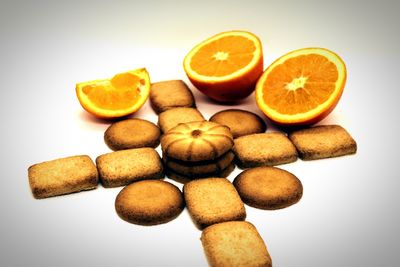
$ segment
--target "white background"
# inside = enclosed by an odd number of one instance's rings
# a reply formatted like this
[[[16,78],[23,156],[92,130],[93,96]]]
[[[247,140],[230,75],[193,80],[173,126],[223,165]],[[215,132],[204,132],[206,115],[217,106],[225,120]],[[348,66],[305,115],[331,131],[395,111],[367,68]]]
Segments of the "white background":
[[[80,2],[30,1],[0,1],[0,12],[1,119],[0,254],[0,266],[207,266],[199,238],[201,233],[194,225],[186,209],[178,218],[167,224],[150,227],[137,226],[121,220],[114,211],[114,200],[121,188],[105,189],[100,186],[95,190],[37,201],[31,195],[27,175],[28,166],[39,162],[72,155],[87,154],[93,158],[110,151],[103,141],[103,133],[110,123],[95,119],[83,111],[75,95],[75,82],[109,77],[116,73],[146,66],[153,82],[171,79],[182,79],[188,82],[182,67],[183,58],[193,46],[204,39],[221,31],[241,29],[255,33],[263,42],[265,67],[284,53],[303,47],[322,46],[337,52],[346,63],[348,71],[347,85],[339,105],[321,124],[340,124],[348,130],[358,143],[357,155],[309,162],[298,161],[281,167],[294,173],[303,183],[304,195],[299,203],[286,209],[275,211],[263,211],[246,206],[248,220],[256,226],[267,245],[275,266],[397,266],[399,246],[398,169],[398,104],[399,50],[398,17],[399,5],[394,1],[358,2],[284,1],[217,1],[140,1]],[[192,87],[200,110],[207,119],[217,111],[232,107],[219,105],[210,101]],[[156,122],[157,117],[147,102],[134,116]],[[250,110],[260,115],[253,95],[234,107]],[[241,170],[237,168],[228,178],[233,179]],[[268,132],[275,127],[268,122]]]

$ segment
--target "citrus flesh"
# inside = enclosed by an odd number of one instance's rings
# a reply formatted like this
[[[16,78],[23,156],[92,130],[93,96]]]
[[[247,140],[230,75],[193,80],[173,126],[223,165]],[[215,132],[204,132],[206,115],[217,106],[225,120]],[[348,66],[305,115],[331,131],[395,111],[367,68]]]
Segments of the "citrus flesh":
[[[256,101],[259,107],[269,119],[278,124],[290,126],[293,125],[309,125],[318,122],[328,115],[334,108],[338,102],[342,94],[346,80],[346,68],[344,62],[338,55],[331,51],[323,48],[306,48],[293,51],[283,56],[270,65],[264,72],[258,81],[256,87]]]
[[[131,114],[141,108],[149,96],[150,88],[150,79],[146,69],[144,68],[117,74],[110,79],[104,79],[78,83],[76,86],[76,93],[80,103],[84,109],[93,115],[100,118],[119,118]]]
[[[214,100],[225,102],[241,100],[253,92],[256,81],[262,73],[263,69],[263,61],[262,46],[258,37],[251,33],[243,31],[231,31],[218,34],[200,43],[191,50],[186,56],[183,63],[185,71],[189,79],[196,88]]]

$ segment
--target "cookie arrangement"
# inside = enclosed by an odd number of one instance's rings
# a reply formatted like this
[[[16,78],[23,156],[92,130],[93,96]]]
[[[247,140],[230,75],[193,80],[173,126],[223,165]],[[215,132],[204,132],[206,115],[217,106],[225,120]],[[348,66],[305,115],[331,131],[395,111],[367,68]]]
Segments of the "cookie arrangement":
[[[149,96],[151,106],[158,116],[157,123],[138,118],[128,118],[112,123],[104,133],[104,143],[113,151],[98,156],[94,163],[89,156],[81,155],[53,160],[32,165],[28,169],[28,178],[33,196],[38,199],[95,189],[100,182],[105,188],[124,187],[115,198],[115,210],[119,217],[129,223],[148,226],[166,223],[177,217],[186,208],[194,223],[201,231],[201,241],[206,258],[211,266],[272,266],[272,260],[264,241],[254,225],[246,221],[246,205],[263,210],[273,210],[286,208],[299,202],[303,194],[303,187],[300,179],[293,174],[277,166],[294,162],[299,159],[312,160],[356,154],[357,144],[348,132],[340,125],[324,125],[292,130],[288,133],[267,130],[267,125],[261,117],[249,111],[238,109],[221,110],[208,119],[197,109],[193,93],[182,80],[163,81],[150,84],[149,74],[144,68],[116,75],[110,79],[77,84],[77,95],[80,102],[87,111],[100,118],[121,118],[139,109]],[[263,74],[262,51],[260,39],[250,33],[233,31],[214,36],[195,47],[184,60],[184,67],[190,81],[202,92],[214,100],[223,102],[239,100],[247,96],[256,88],[256,103],[272,122],[286,126],[310,125],[323,118],[333,109],[339,99],[344,86],[345,77],[341,59],[328,50],[315,48],[297,50],[278,59],[279,67],[273,68],[277,63],[273,63]],[[279,80],[287,77],[280,72],[287,65],[296,68],[297,57],[301,58],[301,66],[306,69],[308,62],[320,62],[325,69],[318,69],[320,75],[324,71],[329,75],[336,72],[338,82],[333,86],[332,76],[326,82],[322,76],[296,77],[290,82]],[[208,64],[202,57],[213,49],[213,42],[217,42],[220,50],[226,37],[237,45],[228,45],[227,50],[233,49],[232,57],[235,64],[229,62],[230,53],[217,50]],[[320,87],[325,84],[330,89],[312,94],[307,85],[307,79]],[[235,177],[228,177],[237,166],[243,170]],[[164,180],[165,176],[181,184],[182,190],[174,184]],[[302,91],[307,91],[310,103],[306,104],[307,100]],[[252,56],[234,57],[235,53]],[[156,149],[160,144],[162,154],[158,153]],[[296,99],[305,105],[299,107]],[[280,92],[282,84],[286,91]],[[330,65],[325,62],[332,58]],[[248,41],[253,42],[254,46],[249,45]]]

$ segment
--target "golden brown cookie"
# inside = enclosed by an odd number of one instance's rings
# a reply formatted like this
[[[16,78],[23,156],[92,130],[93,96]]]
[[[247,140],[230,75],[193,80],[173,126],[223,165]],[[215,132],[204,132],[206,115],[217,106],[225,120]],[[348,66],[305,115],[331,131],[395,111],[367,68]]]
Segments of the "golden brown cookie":
[[[163,158],[164,165],[169,169],[176,173],[186,176],[196,175],[209,174],[220,172],[229,166],[232,162],[234,158],[234,154],[231,150],[226,153],[213,161],[189,162],[181,161],[169,158],[165,156]]]
[[[210,266],[221,267],[243,266],[244,267],[272,267],[272,261],[265,244],[262,238],[253,224],[245,221],[231,221],[215,224],[208,227],[202,231],[201,240],[206,257]]]
[[[184,175],[177,173],[170,169],[166,168],[165,167],[165,172],[168,177],[169,178],[183,184],[187,184],[186,183],[196,179],[201,179],[213,177],[218,178],[225,178],[229,176],[233,171],[235,169],[235,165],[230,163],[227,167],[219,172],[210,173],[198,175]]]
[[[164,81],[151,84],[150,93],[150,102],[153,108],[157,114],[172,108],[181,107],[195,107],[195,100],[191,91],[185,83],[181,80],[173,80],[169,81]]]
[[[177,126],[178,124],[196,121],[205,121],[205,120],[202,114],[195,108],[187,108],[181,107],[183,108],[176,108],[170,109],[159,114],[158,120],[158,124],[160,127],[163,133],[167,132],[171,129]]]
[[[233,183],[244,203],[248,204],[250,206],[257,208],[269,210],[285,208],[298,202],[302,198],[303,189],[301,181],[291,173],[282,169],[274,167],[258,167],[254,168],[248,169],[241,173],[235,178]]]
[[[210,121],[216,122],[229,127],[233,136],[233,138],[237,138],[241,136],[258,133],[262,133],[266,131],[266,125],[264,121],[257,115],[251,112],[245,110],[235,109],[229,109],[218,112],[212,116],[209,120]]]
[[[268,133],[254,134],[240,137],[234,140],[235,144],[233,150],[235,154],[237,163],[239,167],[244,168],[263,166],[271,166],[293,162],[297,160],[297,152],[295,147],[287,137],[285,134],[277,132],[270,132]]]
[[[155,148],[159,145],[161,132],[160,130],[156,125],[149,121],[135,118],[136,119],[128,119],[114,123],[105,131],[104,138],[106,144],[113,150],[120,150],[125,149],[147,147],[151,147]]]
[[[32,165],[28,169],[28,176],[31,189],[34,197],[38,199],[71,193],[80,191],[93,189],[97,187],[98,183],[98,175],[96,167],[90,157],[85,155],[81,155],[77,156],[74,156],[52,160]]]
[[[292,132],[289,136],[290,139],[296,147],[299,153],[300,158],[304,160],[311,160],[341,156],[356,153],[357,149],[357,145],[355,141],[345,129],[338,125],[325,125],[323,126],[317,126]]]
[[[235,188],[229,180],[222,178],[206,178],[204,179],[194,180],[185,184],[183,188],[184,196],[189,213],[196,224],[201,228],[217,223],[236,220],[244,220],[246,216],[246,213],[243,202],[241,201],[240,197]]]
[[[131,223],[142,225],[153,225],[165,223],[177,217],[182,211],[184,207],[184,200],[181,192],[177,187],[170,183],[159,180],[147,180],[143,181],[135,182],[123,188],[117,196],[115,203],[115,207],[116,211],[121,218]]]
[[[173,128],[167,133],[162,136],[161,141],[161,147],[164,155],[168,157],[183,161],[190,161],[194,162],[210,160],[214,160],[216,159],[231,149],[233,145],[233,139],[228,127],[212,122],[204,121],[202,122],[195,122],[183,123]]]
[[[152,148],[139,148],[135,149],[130,149],[117,151],[101,155],[96,160],[97,166],[99,173],[100,179],[104,187],[116,187],[126,185],[135,181],[147,179],[160,179],[164,177],[162,161],[158,153]]]

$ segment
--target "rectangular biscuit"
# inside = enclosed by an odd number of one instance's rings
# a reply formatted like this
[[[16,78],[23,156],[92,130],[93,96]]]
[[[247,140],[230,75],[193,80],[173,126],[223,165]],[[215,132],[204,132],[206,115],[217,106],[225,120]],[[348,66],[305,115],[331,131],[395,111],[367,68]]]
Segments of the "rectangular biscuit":
[[[101,155],[97,157],[96,161],[100,179],[104,187],[114,187],[123,186],[139,180],[150,179],[160,179],[164,177],[163,166],[159,154],[152,148],[138,148],[136,149],[130,149],[117,151]]]
[[[158,124],[162,131],[164,133],[181,123],[184,123],[196,121],[205,121],[204,117],[203,116],[198,109],[194,108],[190,108],[181,107],[177,108],[170,109],[159,114],[158,120]]]
[[[230,181],[225,178],[206,178],[198,180],[194,180],[185,184],[183,188],[184,196],[189,213],[196,224],[201,228],[217,223],[236,220],[244,220],[246,216],[246,213],[244,205],[240,197],[235,188]]]
[[[245,168],[263,166],[273,166],[293,162],[297,160],[297,152],[295,147],[284,133],[277,132],[270,132],[266,133],[254,134],[240,137],[234,140],[234,145],[233,150],[235,154],[237,163],[241,168]]]
[[[33,165],[28,168],[28,176],[31,190],[34,197],[38,199],[61,195],[96,188],[98,184],[98,173],[95,165],[88,155],[80,155],[57,159],[36,164]]]
[[[172,108],[181,107],[195,107],[195,100],[191,91],[185,83],[181,80],[173,80],[169,81],[164,81],[151,84],[150,95],[150,101],[153,108],[157,114]]]
[[[244,221],[233,221],[229,222],[220,223],[207,227],[202,233],[201,240],[206,257],[210,266],[219,267],[229,267],[236,266],[257,267],[261,266],[270,267],[272,266],[272,261],[265,244],[262,238],[255,227],[251,223]]]
[[[300,158],[304,160],[311,160],[341,156],[356,153],[357,145],[355,141],[345,129],[338,125],[326,125],[322,126],[317,126],[292,132],[289,136],[290,139],[296,147],[299,153]]]

